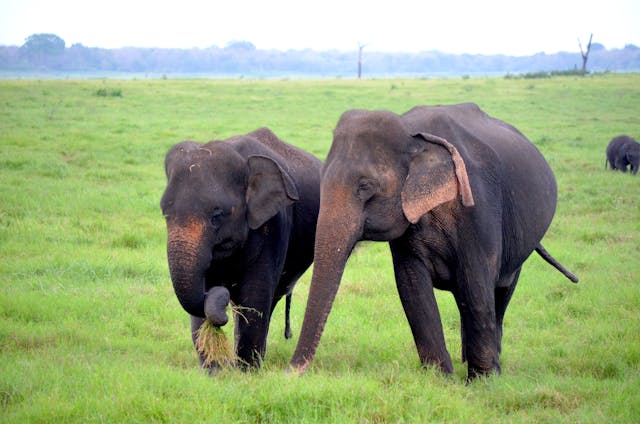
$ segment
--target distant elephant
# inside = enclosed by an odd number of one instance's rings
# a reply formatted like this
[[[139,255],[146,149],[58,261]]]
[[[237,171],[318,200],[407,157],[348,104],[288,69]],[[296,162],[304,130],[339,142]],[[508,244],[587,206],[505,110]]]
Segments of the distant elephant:
[[[631,165],[630,170],[633,175],[637,174],[640,162],[640,143],[626,135],[621,135],[613,138],[609,143],[606,149],[606,162],[608,163],[611,170],[619,170],[623,172],[627,172],[627,166]]]
[[[188,141],[177,144],[166,154],[165,167],[168,182],[161,201],[161,208],[166,220],[168,234],[167,247],[169,269],[175,293],[184,310],[191,315],[192,338],[205,319],[205,298],[208,309],[206,315],[216,326],[224,325],[228,320],[225,309],[229,300],[241,308],[242,318],[235,320],[236,353],[240,364],[258,368],[264,357],[271,314],[278,301],[287,294],[287,320],[286,337],[290,337],[289,314],[290,294],[295,283],[312,262],[316,223],[319,207],[319,189],[321,161],[309,154],[282,141],[266,127],[250,133],[206,144]]]
[[[303,373],[313,360],[348,258],[358,240],[389,241],[398,292],[413,335],[421,363],[437,365],[448,374],[454,370],[447,350],[433,288],[452,291],[461,315],[462,359],[468,362],[468,379],[499,370],[503,319],[507,305],[514,291],[523,263],[534,250],[576,283],[577,278],[551,257],[540,242],[551,222],[556,207],[557,189],[554,175],[540,152],[515,128],[486,114],[472,103],[451,106],[417,107],[400,116],[388,111],[351,110],[340,117],[322,173],[320,211],[316,233],[314,269],[301,334],[291,362],[291,371]]]

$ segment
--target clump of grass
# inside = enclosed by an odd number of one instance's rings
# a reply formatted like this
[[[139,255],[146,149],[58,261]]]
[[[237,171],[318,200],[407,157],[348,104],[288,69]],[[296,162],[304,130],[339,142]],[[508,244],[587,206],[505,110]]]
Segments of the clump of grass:
[[[209,366],[214,363],[216,363],[223,367],[229,367],[235,365],[237,358],[232,345],[230,344],[222,327],[216,326],[207,319],[203,323],[197,332],[195,345],[197,350],[201,355],[204,361],[204,366]]]
[[[202,357],[204,362],[203,365],[207,367],[215,363],[222,367],[232,367],[236,365],[239,359],[236,354],[232,344],[228,340],[224,331],[221,327],[214,325],[210,320],[206,319],[197,331],[195,346],[197,351]],[[261,313],[252,308],[244,307],[230,303],[228,308],[234,319],[243,319],[248,322],[247,318],[242,312],[242,310],[247,310],[255,312],[261,316]]]

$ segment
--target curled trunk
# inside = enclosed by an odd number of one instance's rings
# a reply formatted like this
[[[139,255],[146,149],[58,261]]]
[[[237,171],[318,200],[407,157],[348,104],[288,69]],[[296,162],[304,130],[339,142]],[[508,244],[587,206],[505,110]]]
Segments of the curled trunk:
[[[217,286],[210,289],[207,294],[204,306],[206,318],[215,326],[220,327],[225,325],[228,321],[228,316],[226,312],[226,309],[230,301],[230,293],[225,287]]]

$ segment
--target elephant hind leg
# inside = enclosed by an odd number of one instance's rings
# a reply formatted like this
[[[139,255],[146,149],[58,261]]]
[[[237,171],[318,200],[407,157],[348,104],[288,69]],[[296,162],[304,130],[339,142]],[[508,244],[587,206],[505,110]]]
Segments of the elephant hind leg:
[[[496,318],[497,340],[498,352],[501,353],[501,342],[503,330],[503,321],[507,306],[515,290],[521,270],[521,266],[513,273],[503,278],[499,281],[498,286],[495,290],[495,304]]]
[[[284,333],[285,339],[291,339],[292,337],[290,321],[290,313],[292,296],[291,292],[286,295],[285,316],[285,331]]]
[[[496,316],[495,309],[494,291],[483,282],[478,281],[465,287],[481,288],[477,290],[458,290],[454,294],[461,315],[462,357],[464,361],[468,362],[468,381],[478,376],[501,371],[499,356]]]
[[[292,291],[285,295],[285,324],[284,335],[285,339],[291,339],[292,335],[290,319],[290,315],[292,296]],[[272,315],[277,305],[281,299],[281,297],[275,297],[271,309],[271,315]]]

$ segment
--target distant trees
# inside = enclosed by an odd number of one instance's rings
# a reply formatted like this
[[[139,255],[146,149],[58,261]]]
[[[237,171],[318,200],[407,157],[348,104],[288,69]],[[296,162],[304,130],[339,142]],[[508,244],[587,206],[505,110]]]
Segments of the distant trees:
[[[54,34],[33,34],[28,37],[20,49],[24,55],[31,60],[41,64],[49,60],[62,56],[64,53],[65,43],[63,39]]]
[[[253,51],[257,49],[256,48],[254,44],[250,42],[246,41],[239,41],[235,40],[230,42],[226,44],[225,48],[235,50]]]
[[[194,74],[255,77],[260,78],[294,76],[325,77],[354,77],[354,60],[358,60],[358,77],[376,77],[496,74],[561,71],[574,69],[579,72],[581,65],[581,55],[576,52],[562,52],[551,54],[540,53],[529,56],[450,54],[437,51],[428,51],[408,53],[389,53],[366,50],[366,70],[363,69],[363,50],[367,45],[360,43],[350,51],[326,50],[268,50],[258,49],[249,41],[232,41],[223,47],[213,46],[205,48],[177,49],[127,47],[115,49],[88,47],[78,43],[66,48],[64,40],[53,34],[35,34],[27,38],[23,46],[0,46],[0,71],[7,72],[115,72],[122,73],[129,72],[170,75],[175,74]],[[587,58],[590,71],[640,71],[640,48],[630,44],[621,49],[608,50],[590,39],[586,52],[582,51]],[[586,70],[586,59],[583,64]]]

